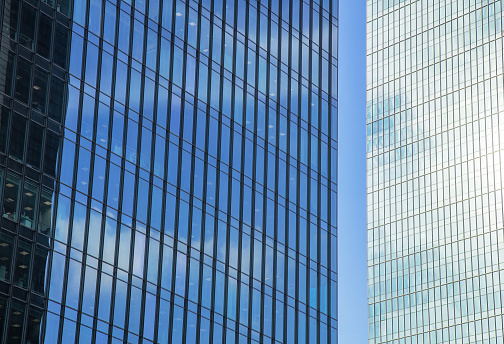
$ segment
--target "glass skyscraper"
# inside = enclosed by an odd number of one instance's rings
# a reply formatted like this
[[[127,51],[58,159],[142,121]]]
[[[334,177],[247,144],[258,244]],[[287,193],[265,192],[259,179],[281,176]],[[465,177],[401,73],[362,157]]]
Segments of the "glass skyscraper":
[[[367,0],[367,120],[369,343],[503,343],[504,224],[503,219],[504,100],[503,77],[503,1],[460,0],[448,1],[397,1]]]
[[[336,262],[337,0],[290,1],[46,0],[1,0],[0,114],[0,343],[336,343]]]

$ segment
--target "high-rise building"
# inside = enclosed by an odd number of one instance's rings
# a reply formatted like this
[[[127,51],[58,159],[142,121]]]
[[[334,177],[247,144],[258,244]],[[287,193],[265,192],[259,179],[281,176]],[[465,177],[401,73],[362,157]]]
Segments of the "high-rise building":
[[[203,0],[199,1],[137,0],[113,1],[91,0],[1,0],[0,24],[0,343],[336,343],[336,262],[337,0],[287,1]]]
[[[503,343],[503,288],[504,274],[503,171],[504,135],[503,48],[503,1],[388,1],[367,1],[367,124],[369,331],[369,343]]]

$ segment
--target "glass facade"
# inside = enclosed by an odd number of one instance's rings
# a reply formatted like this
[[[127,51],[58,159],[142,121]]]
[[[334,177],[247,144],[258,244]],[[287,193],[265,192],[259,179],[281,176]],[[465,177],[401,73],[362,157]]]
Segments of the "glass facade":
[[[479,0],[391,1],[367,0],[367,127],[369,343],[503,343],[504,238],[502,165],[504,148],[503,31],[503,1]]]
[[[0,343],[336,343],[336,266],[337,0],[281,1],[40,0],[1,0],[0,110]]]

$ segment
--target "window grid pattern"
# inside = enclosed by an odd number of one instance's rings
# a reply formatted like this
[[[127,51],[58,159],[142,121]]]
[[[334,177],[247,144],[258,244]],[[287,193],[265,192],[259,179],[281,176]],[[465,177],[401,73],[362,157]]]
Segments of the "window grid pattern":
[[[504,227],[502,209],[502,116],[504,112],[502,35],[503,1],[368,1],[367,40],[367,140],[369,343],[503,343],[502,284],[504,280],[503,249]]]
[[[5,330],[3,336],[35,342],[127,343],[292,342],[328,343],[336,341],[336,235],[337,1],[251,3],[243,1],[111,1],[74,0],[68,13],[54,3],[12,1],[22,11],[4,11],[1,58],[7,81],[1,90],[5,96],[1,116],[0,161],[3,210],[13,194],[15,207],[3,213],[1,239],[19,247],[10,253],[14,262],[26,237],[30,238],[30,288],[19,283],[16,270],[2,280],[41,302],[23,307],[24,323],[11,314],[6,319],[20,323],[17,335]],[[29,14],[35,24],[31,41],[26,43],[23,34]],[[8,291],[4,303],[12,312],[20,305]],[[26,319],[37,316],[41,325],[35,334]],[[35,266],[41,254],[48,265]],[[26,193],[35,195],[32,204]]]

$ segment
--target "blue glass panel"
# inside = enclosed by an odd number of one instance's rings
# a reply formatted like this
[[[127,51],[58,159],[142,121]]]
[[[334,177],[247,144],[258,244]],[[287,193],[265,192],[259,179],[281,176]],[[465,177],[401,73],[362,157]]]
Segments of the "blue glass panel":
[[[65,342],[71,343],[76,341],[75,334],[76,336],[76,323],[68,319],[65,319],[64,322],[62,338],[62,341]]]

